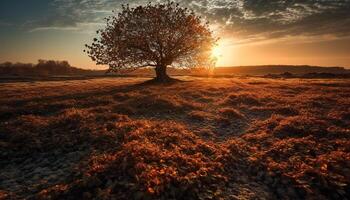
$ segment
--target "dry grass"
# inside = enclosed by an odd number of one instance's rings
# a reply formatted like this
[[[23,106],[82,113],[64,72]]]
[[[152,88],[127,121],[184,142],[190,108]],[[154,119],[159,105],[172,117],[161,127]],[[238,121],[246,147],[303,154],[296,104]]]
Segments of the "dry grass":
[[[145,79],[109,79],[23,83],[4,83],[0,88],[0,198],[83,199],[259,199],[289,198],[340,199],[350,196],[350,82],[346,80],[277,80],[258,78],[188,78],[183,82],[165,86],[137,84]],[[40,163],[35,163],[40,157]]]

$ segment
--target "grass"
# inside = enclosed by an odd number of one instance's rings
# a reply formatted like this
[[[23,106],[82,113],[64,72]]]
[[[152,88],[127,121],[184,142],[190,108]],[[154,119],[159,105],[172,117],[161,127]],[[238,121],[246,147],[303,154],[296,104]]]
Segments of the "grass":
[[[187,78],[183,81],[167,85],[151,85],[139,84],[147,80],[142,78],[100,79],[18,83],[1,83],[0,92],[0,199],[19,199],[23,198],[42,199],[230,199],[278,199],[282,198],[297,199],[340,199],[350,196],[350,81],[346,80],[291,79],[287,80],[258,78]]]

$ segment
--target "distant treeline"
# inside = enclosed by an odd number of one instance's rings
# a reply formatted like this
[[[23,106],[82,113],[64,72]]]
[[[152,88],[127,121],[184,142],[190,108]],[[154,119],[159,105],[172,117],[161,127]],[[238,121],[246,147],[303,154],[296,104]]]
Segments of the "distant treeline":
[[[286,78],[286,79],[291,78],[295,78],[314,79],[332,79],[336,78],[341,79],[349,79],[350,77],[350,72],[348,73],[326,73],[322,72],[318,73],[312,73],[298,74],[294,74],[287,72],[279,74],[268,74],[263,76],[263,77],[268,78]]]
[[[66,61],[43,60],[39,60],[37,64],[25,63],[16,63],[6,62],[0,64],[0,76],[57,76],[71,76],[92,75],[102,75],[106,72],[102,70],[88,70],[77,68],[72,66]]]
[[[214,73],[216,75],[232,74],[241,75],[258,75],[277,74],[281,74],[287,72],[292,74],[303,75],[301,74],[320,73],[343,74],[347,74],[350,73],[350,70],[345,69],[342,67],[324,67],[314,66],[302,65],[298,66],[290,65],[265,65],[261,66],[248,66],[226,67],[219,67],[215,68]]]
[[[73,67],[66,61],[43,60],[39,60],[37,64],[17,63],[6,62],[0,64],[0,77],[41,77],[64,76],[100,76],[106,74],[106,70],[89,70]],[[350,74],[350,70],[345,69],[342,67],[329,67],[309,66],[305,65],[303,66],[281,65],[267,65],[263,66],[248,66],[226,67],[216,67],[210,74],[214,76],[237,76],[244,75],[263,76],[265,75],[270,76],[276,75],[278,76],[285,73],[289,73],[295,76],[305,75],[312,76],[325,76],[329,77],[333,74],[337,76],[344,74]],[[177,69],[168,67],[168,73],[171,75],[182,75],[207,76],[209,71],[202,69]],[[144,69],[139,69],[130,73],[123,73],[122,76],[154,76],[154,68],[142,68]],[[114,72],[110,75],[116,75]]]
[[[346,75],[350,74],[350,70],[342,67],[326,67],[314,66],[302,65],[298,66],[292,65],[263,65],[259,66],[244,66],[222,67],[217,67],[213,69],[210,73],[205,69],[180,69],[168,68],[168,73],[171,75],[201,75],[205,76],[209,74],[215,76],[243,76],[247,75],[254,76],[275,75],[279,75],[284,73],[288,73],[299,76],[305,75],[310,76],[331,76],[332,73],[337,76],[346,74]],[[144,69],[137,70],[131,73],[134,74],[140,74],[138,75],[147,74],[153,74],[155,70],[148,68]]]

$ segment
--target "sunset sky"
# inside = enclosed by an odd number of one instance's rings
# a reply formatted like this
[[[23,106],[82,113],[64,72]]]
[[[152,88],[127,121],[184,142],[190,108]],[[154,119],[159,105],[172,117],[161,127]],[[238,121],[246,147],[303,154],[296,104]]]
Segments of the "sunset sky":
[[[335,66],[341,66],[350,68],[350,0],[292,0],[288,1],[283,0],[179,0],[180,5],[192,8],[199,14],[209,20],[216,35],[221,38],[216,53],[219,58],[217,66],[257,65],[276,64]],[[97,29],[104,27],[104,17],[112,14],[112,10],[118,11],[122,4],[128,3],[132,6],[149,2],[141,0],[8,0],[0,0],[0,62],[8,61],[17,62],[35,62],[39,59],[67,60],[74,66],[85,68],[99,68],[83,53],[84,43],[91,43]]]

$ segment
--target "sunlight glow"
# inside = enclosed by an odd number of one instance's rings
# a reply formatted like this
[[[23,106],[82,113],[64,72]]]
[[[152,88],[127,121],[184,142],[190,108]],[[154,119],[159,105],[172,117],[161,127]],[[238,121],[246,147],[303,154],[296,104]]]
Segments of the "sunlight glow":
[[[222,66],[227,63],[225,63],[227,59],[225,58],[228,56],[224,54],[229,54],[228,58],[231,58],[230,54],[233,52],[228,53],[227,51],[232,49],[229,49],[229,40],[222,39],[221,38],[213,48],[211,53],[212,57],[212,58],[216,60],[216,66]]]
[[[217,67],[221,57],[222,57],[223,52],[221,47],[218,43],[218,45],[214,46],[211,53],[212,55],[212,57],[215,61],[215,67]]]
[[[219,60],[220,57],[222,57],[222,48],[218,45],[214,47],[212,51],[212,56]]]

